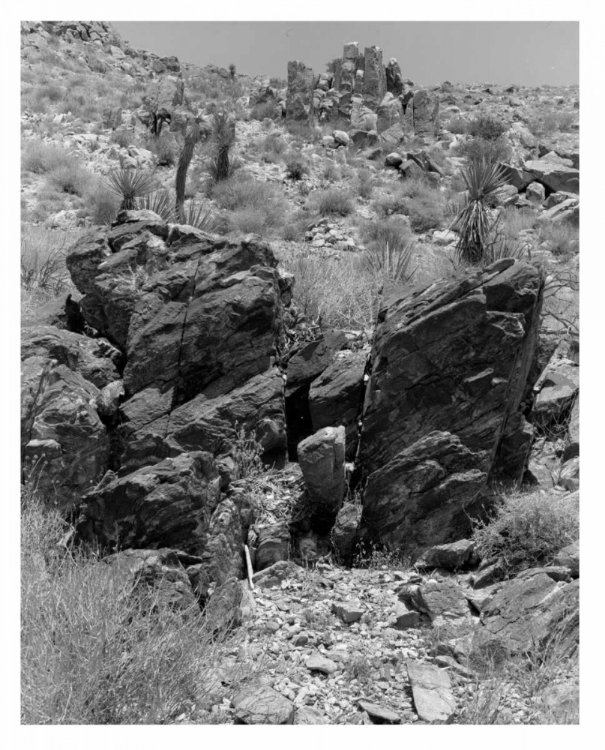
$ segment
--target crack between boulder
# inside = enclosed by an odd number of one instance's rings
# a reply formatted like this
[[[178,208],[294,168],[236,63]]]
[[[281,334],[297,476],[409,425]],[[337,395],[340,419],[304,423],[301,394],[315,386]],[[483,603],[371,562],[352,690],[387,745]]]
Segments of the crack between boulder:
[[[181,363],[183,344],[189,309],[195,295],[197,280],[199,269],[203,256],[201,253],[197,263],[193,281],[193,285],[185,311],[182,327],[180,340],[177,367],[177,372],[175,380],[175,388],[181,375]],[[171,415],[173,408],[172,403],[168,412],[168,419],[164,439],[168,439],[169,433]],[[172,402],[175,401],[173,397]]]

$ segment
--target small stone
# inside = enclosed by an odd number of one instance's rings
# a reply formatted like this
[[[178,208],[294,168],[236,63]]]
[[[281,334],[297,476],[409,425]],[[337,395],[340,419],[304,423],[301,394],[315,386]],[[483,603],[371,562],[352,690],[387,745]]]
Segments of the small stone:
[[[314,654],[307,659],[306,664],[307,668],[311,671],[317,671],[321,673],[329,675],[336,671],[337,667],[334,661],[325,657],[320,654]]]
[[[399,724],[401,721],[401,717],[394,711],[377,704],[363,700],[359,700],[358,703],[359,707],[368,714],[373,723]]]
[[[352,602],[334,603],[332,605],[331,611],[342,619],[342,621],[348,624],[353,623],[361,619],[365,611],[357,601]]]

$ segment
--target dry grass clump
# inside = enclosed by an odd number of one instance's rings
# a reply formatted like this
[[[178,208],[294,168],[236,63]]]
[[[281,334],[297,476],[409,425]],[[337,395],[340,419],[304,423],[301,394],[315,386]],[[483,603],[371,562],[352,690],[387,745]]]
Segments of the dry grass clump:
[[[579,252],[579,227],[566,222],[550,223],[543,222],[539,226],[539,243],[546,243],[551,253],[557,258],[561,260],[566,260],[571,258]]]
[[[278,185],[259,181],[242,173],[234,176],[214,186],[212,193],[212,197],[219,207],[227,211],[227,218],[230,228],[241,232],[265,235],[281,226],[284,221],[286,205],[282,188]]]
[[[545,112],[537,112],[528,119],[528,126],[532,134],[540,138],[551,136],[559,132],[572,132],[574,127],[578,122],[578,112],[550,110]]]
[[[361,167],[357,169],[356,191],[360,198],[367,200],[371,199],[375,185],[372,172],[368,168]]]
[[[316,320],[321,316],[324,327],[331,327],[358,330],[372,329],[377,305],[378,284],[374,283],[363,263],[362,257],[356,254],[347,254],[338,259],[320,257],[295,250],[291,252],[282,250],[280,261],[284,268],[295,275],[294,297],[299,308],[309,320]]]
[[[77,160],[63,147],[56,143],[50,143],[36,138],[28,141],[22,151],[22,158],[21,163],[22,169],[37,174],[46,174],[56,169],[67,167],[73,167]]]
[[[315,193],[310,197],[308,202],[310,209],[317,211],[321,216],[334,215],[347,216],[353,212],[355,208],[351,192],[345,189],[330,188],[326,190]]]
[[[309,171],[309,167],[307,161],[299,154],[295,152],[291,152],[285,159],[286,173],[288,177],[293,180],[301,180]]]
[[[133,584],[120,578],[93,553],[74,547],[63,548],[58,544],[66,532],[66,526],[56,511],[47,508],[30,489],[22,502],[21,528],[21,721],[25,724],[170,724],[184,714],[200,721],[211,720],[208,713],[212,702],[209,695],[210,671],[220,666],[219,648],[227,637],[226,632],[212,634],[196,604],[187,610],[173,610],[151,590],[141,594],[133,590]]]
[[[444,220],[446,208],[446,202],[442,193],[421,179],[411,179],[396,185],[385,195],[373,202],[373,208],[379,215],[388,216],[395,214],[402,214],[409,217],[410,225],[413,231],[419,233],[425,232],[442,226]]]
[[[45,227],[23,224],[21,234],[21,312],[23,320],[34,315],[39,307],[57,297],[74,290],[65,262],[66,251],[85,230],[75,229],[70,231],[49,229]]]
[[[561,495],[540,490],[529,494],[513,493],[503,497],[488,521],[476,521],[473,536],[476,551],[483,560],[500,559],[510,574],[520,569],[543,565],[551,561],[559,549],[579,539],[579,500],[577,495]]]

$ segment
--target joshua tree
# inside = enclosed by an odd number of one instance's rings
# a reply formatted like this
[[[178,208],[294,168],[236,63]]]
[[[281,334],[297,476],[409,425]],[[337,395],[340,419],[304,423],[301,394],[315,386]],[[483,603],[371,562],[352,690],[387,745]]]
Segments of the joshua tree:
[[[184,146],[179,159],[176,175],[176,181],[175,185],[176,191],[176,208],[179,220],[183,220],[183,208],[185,197],[185,191],[187,172],[194,153],[195,146],[200,139],[200,124],[195,118],[191,123],[185,138]]]

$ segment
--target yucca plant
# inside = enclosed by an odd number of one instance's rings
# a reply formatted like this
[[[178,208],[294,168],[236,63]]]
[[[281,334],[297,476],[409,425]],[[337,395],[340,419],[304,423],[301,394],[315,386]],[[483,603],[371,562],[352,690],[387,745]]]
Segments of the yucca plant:
[[[173,198],[169,190],[161,189],[142,198],[137,201],[137,207],[143,209],[152,211],[160,216],[166,223],[176,223],[178,220]]]
[[[146,196],[153,192],[156,187],[156,181],[154,175],[135,169],[121,169],[119,170],[114,170],[107,175],[106,182],[109,189],[121,198],[121,202],[119,210],[132,210],[138,208],[137,200]]]
[[[181,223],[198,229],[208,233],[215,234],[220,232],[222,221],[214,215],[201,203],[197,205],[191,200],[181,208]]]
[[[461,172],[468,193],[466,203],[457,215],[450,229],[456,229],[460,235],[456,248],[460,259],[471,264],[481,263],[494,223],[490,218],[488,203],[505,182],[504,169],[499,165],[482,159],[471,161]]]
[[[366,270],[373,274],[397,283],[404,283],[410,280],[416,269],[410,269],[415,243],[409,242],[399,248],[388,242],[372,246],[366,250],[362,260]]]
[[[233,169],[230,165],[230,151],[235,142],[235,123],[228,112],[223,109],[214,113],[212,117],[212,139],[216,147],[216,153],[210,164],[210,172],[212,177],[215,182],[219,182],[227,179],[233,174]]]

